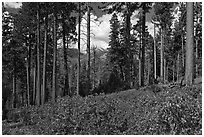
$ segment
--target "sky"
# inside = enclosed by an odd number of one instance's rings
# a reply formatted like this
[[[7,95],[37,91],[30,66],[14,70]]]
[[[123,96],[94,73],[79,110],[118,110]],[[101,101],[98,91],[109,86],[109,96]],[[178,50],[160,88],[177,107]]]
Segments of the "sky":
[[[8,6],[14,8],[19,8],[21,6],[21,2],[5,2],[5,6]]]
[[[110,24],[109,20],[111,19],[112,15],[113,14],[105,14],[96,8],[93,8],[94,11],[91,14],[91,34],[92,32],[91,39],[91,46],[95,46],[99,48],[108,48],[109,39],[110,31]],[[148,26],[148,30],[153,37],[153,29],[154,31],[153,25],[151,22],[151,18],[153,15],[153,9],[149,12],[151,13],[147,13],[146,18],[146,25]],[[137,15],[139,12],[140,11],[135,11],[131,17],[131,24],[134,25],[136,24],[137,20],[139,20]],[[81,30],[86,34],[87,30],[87,28],[82,26],[86,26],[86,20],[84,19],[82,19],[82,25]],[[86,44],[82,39],[81,44],[82,50],[85,50],[86,48]],[[86,40],[86,35],[81,34],[81,38]],[[120,16],[120,14],[118,14],[119,15],[118,17],[119,21],[123,19]],[[87,18],[87,17],[86,13],[83,17],[83,18]],[[77,48],[77,44],[75,45],[72,46],[76,48]],[[77,31],[78,29],[78,23],[76,27]],[[97,3],[96,6],[98,6]]]
[[[98,8],[101,4],[98,2],[93,2],[92,4],[93,10],[91,13],[91,47],[96,46],[94,47],[102,48],[106,49],[108,46],[110,30],[110,24],[109,20],[111,19],[112,14],[108,14],[104,13],[100,10]],[[81,25],[81,33],[82,31],[81,38],[82,38],[81,43],[81,47],[82,51],[86,49],[86,35],[84,35],[87,31],[86,24],[86,20],[83,18],[86,18],[86,13],[83,17]],[[148,30],[153,37],[153,32],[154,30],[153,25],[151,22],[151,18],[153,15],[153,8],[146,16],[146,25],[148,26]],[[21,6],[21,2],[18,3],[14,2],[6,2],[5,5],[6,6],[13,8],[18,8]],[[131,21],[132,25],[135,25],[138,19],[138,17],[137,15],[139,11],[135,11],[131,17]],[[77,42],[76,44],[74,44],[70,47],[77,48]],[[119,14],[119,20],[123,20],[122,19]],[[76,30],[77,31],[78,29],[78,25],[77,23]]]

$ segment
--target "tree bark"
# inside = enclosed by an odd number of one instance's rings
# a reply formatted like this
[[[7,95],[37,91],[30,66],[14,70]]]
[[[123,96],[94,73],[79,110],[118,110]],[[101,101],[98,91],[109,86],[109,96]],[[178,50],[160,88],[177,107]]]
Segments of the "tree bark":
[[[183,33],[181,39],[182,37],[182,65],[184,69],[185,66],[185,58],[184,45],[184,38]]]
[[[157,77],[157,56],[156,43],[156,36],[155,27],[155,23],[154,25],[154,47],[153,51],[154,55],[153,53],[154,57],[154,78],[156,81]]]
[[[71,94],[71,87],[69,85],[69,77],[71,76],[71,72],[69,72],[69,64],[67,63],[67,83],[68,83],[67,86],[67,90],[68,90],[67,94],[68,96],[70,92]],[[66,48],[68,51],[69,47],[69,40],[67,36],[67,44]],[[68,58],[67,57],[67,61],[68,62]]]
[[[164,72],[164,83],[166,83],[166,59],[164,57],[164,70],[163,68]]]
[[[168,71],[169,73],[168,67],[168,63],[166,63],[166,78],[167,84],[169,82],[168,79],[169,78]]]
[[[120,67],[120,76],[122,81],[124,81],[124,77],[123,73],[124,75],[123,68],[120,64],[119,69]]]
[[[195,42],[195,51],[196,49],[195,54],[196,61],[195,64],[196,62],[195,67],[195,77],[199,76],[198,75],[198,39],[196,39]]]
[[[127,32],[126,30],[127,36],[127,40],[126,42],[128,51],[127,55],[128,53],[128,57],[126,62],[127,66],[126,64],[125,75],[125,81],[127,85],[128,86],[130,87],[131,86],[131,82],[130,69],[131,65],[130,64],[132,54],[131,56],[130,46],[131,48],[130,40],[130,36],[131,24],[130,19],[131,21],[131,13],[129,7],[130,9],[130,2],[126,2],[126,12],[127,10],[126,17],[126,26]]]
[[[95,80],[96,76],[96,47],[93,47],[93,88],[97,87],[96,86],[96,78]]]
[[[37,83],[36,85],[37,81],[37,46],[34,46],[33,62],[33,92],[32,105],[36,105],[36,89]]]
[[[45,33],[44,40],[44,54],[43,69],[43,76],[42,91],[42,95],[41,100],[42,98],[41,103],[44,104],[45,103],[45,99],[46,89],[46,71],[47,57],[47,33],[48,29],[47,31],[48,25],[48,12],[46,12],[45,21],[45,30],[44,35]]]
[[[141,66],[142,62],[141,64],[142,58],[141,59],[142,52],[141,54],[142,50],[142,34],[140,34],[140,38],[139,51],[139,65],[138,63],[139,69],[139,75],[138,73],[139,79],[139,86],[143,85],[142,84],[142,77],[141,79],[142,75],[141,77],[142,73],[142,67]]]
[[[14,58],[16,58],[14,54],[13,63],[13,97],[12,104],[12,108],[16,108],[16,59]]]
[[[37,16],[37,76],[36,91],[36,105],[40,105],[41,95],[41,86],[40,75],[41,77],[40,70],[40,16],[39,18],[40,14],[39,16],[40,12],[39,14],[40,7],[38,6],[40,6],[38,3]]]
[[[176,82],[174,81],[175,79],[175,72],[174,74],[175,70],[175,62],[173,60],[173,82]]]
[[[193,66],[194,56],[194,29],[193,16],[194,18],[193,9],[193,2],[187,2],[187,16],[186,21],[187,25],[186,30],[187,28],[187,32],[186,39],[187,37],[186,48],[186,61],[185,78],[186,84],[190,86],[191,85],[193,84],[194,80],[193,76],[193,72],[194,64]]]
[[[143,9],[142,16],[142,47],[141,51],[142,49],[141,54],[142,54],[141,57],[141,85],[139,86],[144,86],[144,74],[145,60],[145,26],[146,18],[145,20],[146,16],[145,10],[146,8],[146,4],[144,1],[142,8]]]
[[[78,65],[77,70],[78,68],[77,72],[78,70],[77,81],[77,93],[79,96],[80,84],[80,70],[81,66],[80,59],[80,33],[81,29],[80,31],[81,25],[81,6],[80,1],[78,7],[79,5],[78,9],[79,8],[78,23]]]
[[[72,92],[72,86],[73,72],[73,64],[72,66],[71,64],[70,69],[69,75],[70,73],[69,77],[69,81],[68,79],[69,83],[68,82],[69,85],[69,94],[67,95],[71,96]]]
[[[164,68],[164,50],[163,52],[164,44],[163,46],[164,40],[164,31],[162,27],[161,29],[161,42],[160,55],[160,64],[161,62],[160,69],[160,75],[161,81],[163,84],[164,78],[164,71],[163,66]]]
[[[36,62],[35,64],[34,62],[33,75],[33,100],[32,104],[35,105],[36,103],[36,73],[37,75],[36,66]],[[34,60],[35,60],[35,63],[37,59],[36,60],[36,56]]]
[[[29,107],[30,103],[30,68],[31,64],[30,61],[31,55],[31,51],[30,42],[29,45],[26,41],[27,49],[28,47],[27,58],[27,104]]]
[[[87,5],[87,9],[88,7],[87,12],[87,61],[88,59],[87,68],[87,89],[86,93],[88,93],[89,92],[91,83],[90,78],[90,7],[88,2]]]
[[[56,94],[56,65],[57,61],[56,63],[57,55],[57,16],[55,6],[54,9],[54,35],[53,33],[54,38],[54,42],[53,55],[53,67],[52,82],[52,101],[55,102]]]
[[[148,60],[148,65],[147,63],[148,67],[147,80],[147,85],[150,85],[150,76],[151,68],[150,57]]]
[[[67,50],[66,43],[65,34],[66,36],[65,31],[65,22],[64,13],[62,13],[62,24],[63,22],[62,27],[63,31],[62,29],[63,41],[64,55],[64,61],[65,75],[64,90],[64,97],[66,94],[67,96],[69,91],[69,87],[68,83],[69,85],[68,80],[68,71],[67,56]]]
[[[179,81],[179,69],[180,71],[179,66],[180,65],[179,62],[180,64],[179,59],[180,57],[178,52],[177,59],[177,81]]]

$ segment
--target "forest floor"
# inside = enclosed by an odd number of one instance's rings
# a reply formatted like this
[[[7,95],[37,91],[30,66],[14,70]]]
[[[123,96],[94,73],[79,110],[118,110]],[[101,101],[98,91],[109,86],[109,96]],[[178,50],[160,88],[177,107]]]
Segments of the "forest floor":
[[[202,134],[202,80],[191,87],[168,86],[164,88],[162,87],[158,92],[154,92],[152,87],[148,87],[137,90],[133,89],[105,95],[104,93],[96,96],[81,97],[79,96],[58,98],[56,102],[49,102],[39,107],[34,106],[23,108],[18,110],[18,113],[10,113],[10,118],[12,122],[2,122],[2,134],[22,135],[23,134],[32,135],[41,134],[47,135],[56,134],[65,135],[63,134],[93,135],[97,134],[110,135],[114,134],[121,135],[142,135],[163,134],[167,135],[182,134]]]

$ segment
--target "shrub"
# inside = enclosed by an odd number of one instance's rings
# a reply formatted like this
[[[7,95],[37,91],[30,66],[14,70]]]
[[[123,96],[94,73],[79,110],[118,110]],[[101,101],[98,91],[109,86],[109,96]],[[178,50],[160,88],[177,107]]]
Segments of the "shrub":
[[[202,122],[201,87],[193,86],[194,87],[174,88],[163,90],[154,96],[152,94],[148,94],[149,90],[131,90],[124,92],[114,93],[107,95],[101,94],[97,96],[89,95],[86,97],[82,97],[78,96],[58,98],[56,102],[51,102],[39,107],[24,108],[21,112],[23,113],[21,116],[24,120],[25,125],[27,125],[27,130],[22,130],[23,127],[15,128],[15,132],[11,132],[11,129],[3,127],[3,134],[28,134],[27,132],[34,134],[77,134],[90,135],[98,134],[107,135],[115,134],[119,135],[128,134],[142,135],[163,134],[202,134]]]

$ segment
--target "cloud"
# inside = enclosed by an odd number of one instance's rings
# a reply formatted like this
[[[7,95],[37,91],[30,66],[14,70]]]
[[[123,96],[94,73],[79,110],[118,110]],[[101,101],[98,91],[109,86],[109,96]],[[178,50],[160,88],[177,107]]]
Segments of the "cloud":
[[[148,28],[149,33],[153,36],[151,37],[154,37],[154,24],[150,22],[146,22],[146,25]],[[157,34],[159,30],[159,28],[157,27],[155,28],[156,34]]]
[[[153,36],[154,36],[154,25],[150,22],[146,22],[146,25],[148,28],[149,33]]]
[[[5,2],[5,6],[7,7],[14,8],[20,8],[22,4],[21,2]]]
[[[103,15],[100,17],[99,18],[95,15],[91,13],[91,24],[90,22],[91,28],[91,47],[94,46],[98,47],[99,48],[104,48],[104,49],[108,48],[109,39],[110,31],[110,24],[109,20],[111,19],[112,15],[113,14],[107,14]],[[87,44],[86,45],[87,38],[86,33],[87,35],[87,22],[86,20],[87,16],[87,12],[83,17],[82,21],[81,22],[81,39],[84,39],[82,40],[81,41],[81,49],[84,53],[85,52]],[[136,24],[138,20],[139,20],[137,15],[139,11],[135,11],[133,14],[132,18],[131,16],[131,24],[134,25]],[[153,37],[153,30],[154,32],[153,25],[151,22],[146,22],[147,27],[148,25],[148,30]],[[123,17],[121,17],[122,13],[118,13],[118,20],[121,21],[123,20]],[[77,48],[77,44],[78,46],[77,42],[73,47]],[[78,25],[77,23],[76,30],[78,33]]]
[[[102,17],[98,18],[98,22],[99,22],[98,26],[92,29],[92,30],[95,35],[94,39],[101,41],[102,41],[108,44],[109,40],[110,27],[110,23],[109,20],[110,20],[112,15],[108,14],[104,15]]]
[[[131,21],[139,20],[139,13],[138,15],[139,11],[140,10],[135,10],[132,15],[131,17]]]
[[[93,45],[98,47],[99,48],[105,48],[105,50],[108,46],[109,39],[110,25],[109,20],[110,20],[112,15],[108,14],[106,14],[98,18],[93,14],[91,14],[91,20],[90,24],[91,28],[91,48]],[[83,18],[81,22],[81,36],[80,34],[82,40],[81,41],[81,47],[82,51],[84,51],[86,50],[86,46],[87,36],[86,37],[87,31],[87,22],[86,20],[87,16],[87,12],[83,17]],[[78,25],[77,23],[76,30],[78,33]],[[77,42],[76,45],[73,46],[76,48],[77,48]]]

